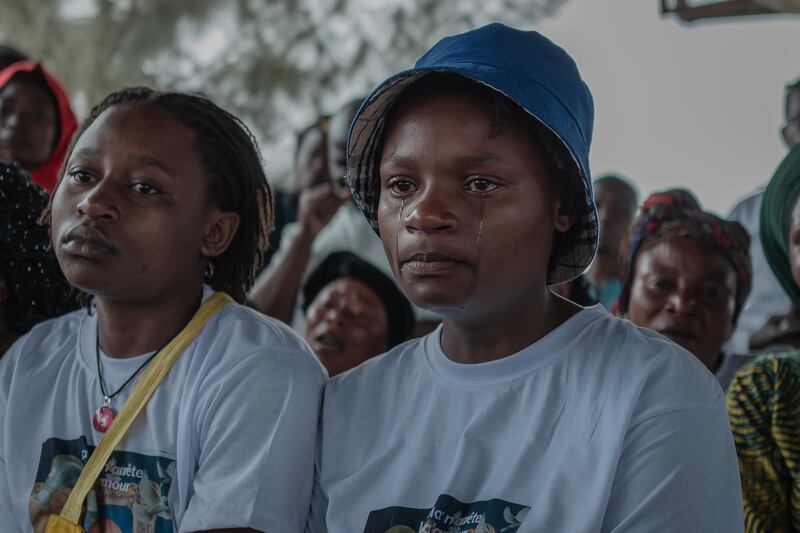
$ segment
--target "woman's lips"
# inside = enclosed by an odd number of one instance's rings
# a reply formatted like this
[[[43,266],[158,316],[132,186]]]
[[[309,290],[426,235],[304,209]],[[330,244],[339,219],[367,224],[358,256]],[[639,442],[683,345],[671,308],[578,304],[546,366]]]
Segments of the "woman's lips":
[[[690,331],[671,328],[667,328],[659,331],[661,334],[667,336],[675,342],[681,345],[688,344],[692,345],[698,342],[699,337]]]
[[[114,255],[114,252],[109,248],[96,241],[92,241],[79,239],[75,239],[66,243],[62,246],[62,250],[72,255],[90,258],[96,258]]]
[[[62,239],[62,250],[70,254],[90,258],[102,257],[112,255],[116,255],[118,252],[102,234],[97,230],[93,228],[85,226],[79,226],[70,230]]]
[[[320,334],[315,339],[316,343],[321,346],[334,349],[339,350],[343,347],[341,342],[332,336],[325,334]]]
[[[422,252],[411,255],[401,263],[401,270],[404,272],[421,275],[428,275],[444,273],[458,266],[462,262],[444,255],[433,252]]]

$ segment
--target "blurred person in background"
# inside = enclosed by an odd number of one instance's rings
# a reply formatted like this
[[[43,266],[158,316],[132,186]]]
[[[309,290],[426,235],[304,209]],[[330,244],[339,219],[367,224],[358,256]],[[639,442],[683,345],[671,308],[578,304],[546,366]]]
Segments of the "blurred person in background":
[[[619,263],[621,243],[636,214],[638,202],[638,193],[630,181],[622,177],[614,175],[606,175],[595,180],[593,185],[599,220],[599,244],[597,253],[589,269],[585,275],[591,283],[594,292],[593,299],[602,303],[606,309],[611,310],[619,297],[622,286]]]
[[[337,252],[328,256],[309,277],[303,289],[303,309],[306,315],[305,338],[320,361],[326,368],[331,377],[357,366],[368,359],[387,351],[410,338],[414,328],[414,316],[409,302],[392,280],[375,267],[351,252]]]
[[[265,259],[262,271],[269,263],[272,257],[279,248],[284,228],[289,224],[297,221],[299,196],[304,191],[329,182],[327,162],[327,137],[328,117],[320,117],[313,123],[296,134],[296,144],[293,174],[291,183],[287,190],[275,189],[274,229],[269,238],[269,248],[265,255]]]
[[[748,533],[800,531],[800,350],[763,355],[737,373],[728,392],[728,409],[739,461],[744,500],[745,528]],[[800,307],[800,145],[796,145],[779,166],[764,193],[760,221],[761,244],[769,267],[794,307]]]
[[[359,98],[349,102],[330,117],[327,133],[327,156],[329,181],[305,190],[300,194],[297,222],[287,226],[281,239],[281,246],[274,256],[268,268],[259,275],[249,295],[250,303],[261,312],[290,324],[298,332],[305,332],[305,314],[302,309],[300,291],[310,273],[320,265],[324,259],[334,252],[350,251],[391,277],[391,271],[382,243],[351,199],[348,185],[344,179],[347,170],[345,161],[347,136],[351,122],[363,99]],[[432,330],[437,322],[435,315],[415,308],[415,316],[423,322],[417,326],[416,333],[420,334]]]
[[[48,191],[52,191],[56,182],[56,178],[73,134],[77,128],[77,120],[69,102],[67,93],[58,81],[39,63],[31,61],[17,61],[0,72],[0,161],[16,163],[30,174],[33,182]]]
[[[346,178],[347,169],[346,158],[347,141],[350,125],[364,98],[356,98],[347,103],[331,116],[327,139],[328,155],[328,171],[333,184],[333,191],[339,198],[349,199],[351,194]]]
[[[792,344],[791,337],[800,338],[800,320],[795,319],[790,310],[792,304],[772,272],[762,249],[760,233],[760,212],[765,189],[762,187],[738,202],[727,217],[742,224],[749,233],[751,240],[750,251],[753,264],[753,288],[750,296],[744,306],[735,331],[729,344],[729,349],[735,353],[765,350],[768,346]],[[800,143],[800,79],[787,86],[784,111],[784,124],[781,130],[782,139],[790,149]]]
[[[741,225],[704,211],[694,196],[686,189],[674,189],[652,195],[646,199],[622,246],[623,284],[619,302],[619,312],[636,324],[656,331],[666,336],[696,356],[717,378],[723,388],[727,387],[736,370],[753,358],[727,353],[722,349],[735,327],[737,318],[750,291],[752,274],[749,252],[749,237]]]

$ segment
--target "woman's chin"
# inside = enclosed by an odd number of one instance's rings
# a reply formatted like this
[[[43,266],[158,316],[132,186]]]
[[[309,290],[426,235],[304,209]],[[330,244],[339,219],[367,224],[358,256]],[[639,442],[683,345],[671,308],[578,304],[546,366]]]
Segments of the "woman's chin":
[[[419,308],[445,317],[450,316],[457,315],[464,312],[468,301],[468,297],[460,294],[455,298],[453,294],[436,291],[410,291],[406,293],[413,305]]]

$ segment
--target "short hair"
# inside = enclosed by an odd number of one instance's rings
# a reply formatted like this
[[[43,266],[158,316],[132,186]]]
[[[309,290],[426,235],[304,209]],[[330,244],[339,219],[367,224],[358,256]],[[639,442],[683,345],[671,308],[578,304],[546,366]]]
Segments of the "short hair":
[[[26,60],[30,58],[19,50],[9,45],[4,44],[0,44],[0,71],[17,62]]]
[[[176,92],[163,92],[144,87],[132,87],[113,92],[93,108],[73,139],[60,172],[56,189],[63,178],[66,164],[78,140],[102,113],[113,106],[129,104],[161,108],[168,112],[183,125],[193,132],[197,151],[208,180],[208,199],[222,210],[234,212],[239,215],[239,227],[228,248],[220,256],[209,258],[209,270],[205,280],[214,290],[227,292],[238,303],[245,303],[247,291],[252,287],[257,270],[261,265],[268,246],[268,236],[274,225],[274,194],[267,181],[257,143],[252,134],[241,120],[218,106],[205,96]],[[43,214],[43,220],[50,224],[52,200]],[[91,297],[83,295],[81,302],[88,306]]]
[[[639,193],[638,189],[634,183],[626,177],[616,174],[606,174],[597,178],[593,181],[593,185],[596,186],[603,183],[615,183],[620,185],[629,190],[632,196],[635,205],[638,205],[639,197]]]
[[[32,183],[27,175],[15,165],[0,164],[0,277],[6,285],[8,296],[1,313],[5,327],[16,335],[22,335],[37,323],[79,308],[75,292],[63,275],[49,245],[50,239],[48,228],[36,222],[48,202],[48,196],[42,189]]]
[[[305,312],[319,293],[329,284],[338,279],[345,278],[353,278],[368,286],[380,299],[386,311],[387,321],[387,348],[392,348],[411,337],[415,324],[415,318],[409,301],[392,280],[376,267],[351,252],[342,251],[330,254],[310,275],[303,288],[303,311]]]
[[[583,227],[576,223],[585,207],[586,195],[577,164],[563,141],[540,121],[503,94],[480,83],[456,74],[441,72],[436,72],[427,75],[411,85],[400,94],[390,110],[386,119],[387,124],[392,120],[397,111],[410,101],[420,98],[427,99],[433,94],[453,93],[458,94],[474,95],[486,103],[492,115],[491,136],[500,135],[505,121],[515,119],[520,121],[541,153],[554,191],[561,201],[561,214],[567,215],[572,223],[571,227],[565,232],[556,232],[548,263],[548,272],[555,271],[559,259],[573,248]],[[376,153],[382,153],[385,136],[385,132]]]

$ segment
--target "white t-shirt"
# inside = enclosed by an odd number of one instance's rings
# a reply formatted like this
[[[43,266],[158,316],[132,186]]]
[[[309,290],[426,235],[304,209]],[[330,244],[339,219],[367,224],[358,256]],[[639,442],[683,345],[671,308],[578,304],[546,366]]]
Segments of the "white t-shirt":
[[[733,533],[743,531],[742,499],[735,451],[722,392],[715,378],[695,357],[665,338],[609,315],[597,305],[580,312],[534,344],[511,356],[481,364],[457,364],[446,357],[440,348],[441,327],[424,338],[412,340],[328,382],[323,410],[318,477],[308,531],[383,533],[450,532],[674,532]]]
[[[352,201],[348,201],[340,207],[329,223],[318,234],[312,245],[311,254],[303,278],[303,284],[314,270],[332,253],[342,251],[352,252],[382,271],[393,281],[394,277],[383,247],[382,241],[375,233],[365,218]],[[272,261],[281,261],[285,256],[285,251],[297,237],[299,230],[299,223],[291,223],[284,228],[279,249]],[[296,331],[303,333],[305,328],[305,318],[302,312],[302,285],[296,300],[292,326]],[[440,320],[437,315],[413,306],[414,313],[418,320]]]
[[[763,252],[760,235],[760,213],[764,192],[763,188],[739,202],[732,210],[728,218],[741,224],[747,231],[751,239],[750,250],[753,274],[751,293],[745,303],[738,319],[736,328],[727,344],[727,351],[741,354],[749,352],[749,339],[753,334],[764,326],[770,317],[787,313],[791,307],[791,301],[775,277]]]
[[[228,527],[250,527],[271,533],[295,533],[303,528],[308,512],[313,480],[316,436],[325,375],[305,343],[289,328],[241,305],[227,305],[212,319],[178,359],[113,454],[87,502],[86,531],[151,532],[156,533],[189,532]],[[0,522],[3,533],[43,531],[48,513],[59,513],[84,464],[103,435],[92,428],[92,414],[103,404],[96,363],[97,316],[81,310],[41,324],[19,340],[0,361]],[[107,390],[115,391],[136,370],[148,354],[128,359],[115,359],[102,355],[101,363]],[[131,383],[111,401],[118,413],[132,389]]]

